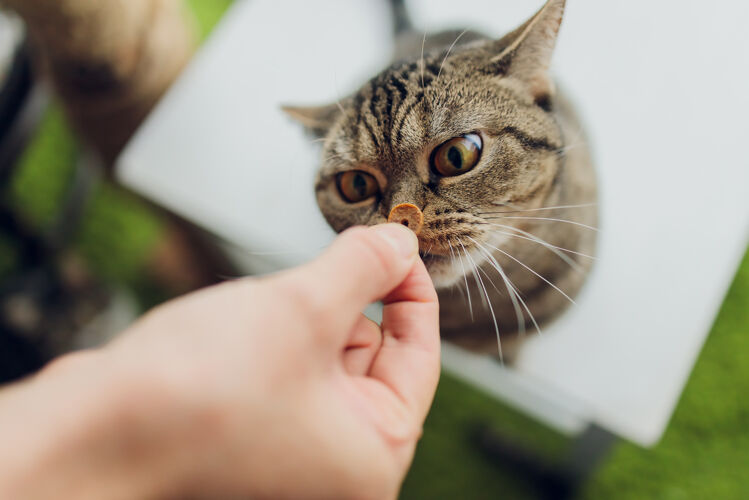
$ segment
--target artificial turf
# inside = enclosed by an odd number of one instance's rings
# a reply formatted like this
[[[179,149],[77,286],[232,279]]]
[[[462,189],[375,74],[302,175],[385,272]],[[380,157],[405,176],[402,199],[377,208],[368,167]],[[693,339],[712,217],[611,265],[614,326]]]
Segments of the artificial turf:
[[[620,442],[578,496],[593,499],[749,499],[749,363],[745,362],[749,352],[749,254],[744,259],[662,441],[651,450]],[[413,465],[402,490],[402,498],[478,499],[483,498],[535,498],[535,489],[511,470],[487,460],[471,439],[476,423],[487,422],[553,456],[566,446],[565,439],[447,375],[442,380]],[[139,291],[144,290],[143,264],[156,243],[163,226],[158,216],[138,199],[112,184],[100,183],[88,204],[82,225],[70,244],[99,276],[115,284]],[[61,112],[54,106],[47,114],[37,135],[24,155],[6,195],[30,224],[42,228],[53,220],[72,170],[78,146]],[[231,0],[188,0],[204,37],[230,4]],[[13,243],[0,232],[0,278],[13,267],[16,257]]]

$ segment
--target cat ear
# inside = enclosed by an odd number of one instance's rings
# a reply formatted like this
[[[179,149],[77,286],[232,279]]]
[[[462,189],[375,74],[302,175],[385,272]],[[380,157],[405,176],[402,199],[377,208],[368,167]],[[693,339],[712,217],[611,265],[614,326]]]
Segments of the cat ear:
[[[341,112],[341,109],[338,104],[331,104],[331,105],[312,107],[282,106],[282,110],[293,119],[305,127],[309,132],[318,137],[322,137],[326,135],[335,122],[336,119]]]
[[[492,58],[492,65],[505,75],[519,80],[526,84],[533,98],[541,102],[554,94],[554,85],[549,73],[550,64],[565,6],[565,0],[548,0],[538,13],[521,26],[495,43],[501,51],[499,55]]]

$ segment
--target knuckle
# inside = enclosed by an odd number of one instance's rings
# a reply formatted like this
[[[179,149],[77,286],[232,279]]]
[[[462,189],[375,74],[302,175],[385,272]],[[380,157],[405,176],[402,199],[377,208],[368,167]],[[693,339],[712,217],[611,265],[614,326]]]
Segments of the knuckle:
[[[328,311],[328,304],[322,294],[316,293],[308,288],[292,280],[287,280],[278,284],[276,292],[277,299],[283,302],[287,311],[294,311],[295,315],[303,318],[316,324],[325,317]]]

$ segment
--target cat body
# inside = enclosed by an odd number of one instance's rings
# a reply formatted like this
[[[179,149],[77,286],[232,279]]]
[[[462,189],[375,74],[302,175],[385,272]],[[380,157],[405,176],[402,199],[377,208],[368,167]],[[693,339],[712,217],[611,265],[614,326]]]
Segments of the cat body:
[[[565,0],[550,0],[531,20],[498,41],[474,32],[446,32],[426,37],[407,30],[398,36],[397,62],[370,80],[358,92],[332,105],[312,108],[286,108],[287,112],[323,139],[322,163],[315,187],[319,206],[332,228],[339,232],[353,225],[371,225],[389,221],[409,225],[419,236],[421,256],[440,294],[442,337],[475,351],[498,353],[500,357],[511,358],[521,334],[540,328],[570,304],[586,278],[595,248],[596,202],[596,179],[581,127],[568,101],[556,90],[548,71]]]

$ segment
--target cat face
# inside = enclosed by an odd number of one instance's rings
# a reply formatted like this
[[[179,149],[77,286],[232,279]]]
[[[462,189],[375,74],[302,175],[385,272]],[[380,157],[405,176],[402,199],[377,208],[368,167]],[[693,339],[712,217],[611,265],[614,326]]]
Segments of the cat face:
[[[286,108],[288,112],[325,140],[315,188],[318,204],[329,224],[338,232],[355,225],[376,225],[388,220],[411,225],[419,237],[421,255],[436,285],[447,286],[462,278],[465,272],[462,255],[479,265],[508,238],[493,223],[492,215],[504,207],[537,208],[562,170],[562,135],[550,109],[553,99],[553,87],[547,73],[555,37],[562,15],[564,1],[551,0],[527,23],[500,40],[475,40],[461,44],[459,39],[450,46],[389,67],[364,85],[357,93],[334,105],[317,108]],[[503,224],[521,227],[523,222],[504,220]]]

